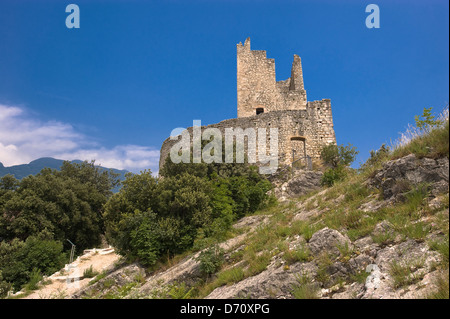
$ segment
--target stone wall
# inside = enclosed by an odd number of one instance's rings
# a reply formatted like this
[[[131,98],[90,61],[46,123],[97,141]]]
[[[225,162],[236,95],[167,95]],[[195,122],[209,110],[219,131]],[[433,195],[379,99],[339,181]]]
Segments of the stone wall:
[[[218,123],[201,127],[202,132],[208,128],[218,128],[221,132],[224,139],[225,137],[225,128],[240,128],[244,129],[251,128],[265,128],[268,134],[270,128],[278,128],[278,161],[280,166],[288,165],[292,163],[293,159],[298,159],[299,156],[303,156],[304,148],[306,149],[306,154],[314,160],[318,160],[320,156],[320,151],[323,145],[335,142],[335,137],[332,120],[330,100],[308,102],[305,110],[295,110],[273,111],[257,115],[226,120],[222,121]],[[172,140],[169,138],[164,141],[161,149],[160,170],[170,153],[171,147],[177,143],[180,139]],[[187,128],[190,135],[192,144],[193,131],[193,127]],[[306,146],[302,142],[291,138],[300,138],[304,139]],[[293,158],[293,148],[295,150],[296,158]],[[257,149],[257,160],[259,160],[259,155]]]

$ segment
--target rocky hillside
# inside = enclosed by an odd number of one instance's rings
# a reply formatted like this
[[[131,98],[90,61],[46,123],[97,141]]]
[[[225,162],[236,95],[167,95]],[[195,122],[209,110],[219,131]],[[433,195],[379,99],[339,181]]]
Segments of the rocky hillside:
[[[322,172],[285,169],[270,178],[274,188],[271,192],[279,199],[266,208],[239,220],[221,241],[214,243],[201,251],[192,249],[168,259],[160,258],[152,268],[144,268],[139,263],[128,264],[108,248],[106,255],[89,253],[78,258],[74,265],[84,269],[78,272],[79,287],[68,289],[54,282],[72,274],[62,271],[42,280],[37,291],[17,294],[16,297],[52,296],[77,299],[82,298],[166,298],[179,299],[183,298],[214,299],[231,298],[324,299],[449,298],[449,129],[447,116],[441,126],[415,138],[392,151],[383,146],[358,170],[347,169],[344,176],[330,184],[326,177],[329,171]]]
[[[235,224],[228,240],[219,244],[208,258],[199,258],[201,252],[185,253],[152,270],[145,269],[136,264],[116,266],[102,273],[78,290],[64,295],[67,298],[300,298],[413,298],[448,297],[449,215],[449,157],[431,158],[410,155],[387,161],[377,167],[352,176],[330,188],[320,188],[318,173],[297,171],[284,182],[279,182],[275,192],[282,201],[273,207],[244,218]],[[220,266],[212,273],[205,273],[204,265],[220,259]]]

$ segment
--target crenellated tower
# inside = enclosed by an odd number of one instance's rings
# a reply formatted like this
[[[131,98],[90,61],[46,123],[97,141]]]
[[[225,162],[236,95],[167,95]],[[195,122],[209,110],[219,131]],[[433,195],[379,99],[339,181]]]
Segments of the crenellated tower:
[[[285,110],[305,110],[307,102],[306,91],[304,87],[301,59],[298,55],[294,55],[291,72],[291,77],[283,81],[276,81],[275,64],[274,59],[267,58],[266,50],[251,50],[250,43],[250,38],[247,38],[243,46],[242,43],[237,44],[237,85],[238,117],[246,117],[267,112]]]

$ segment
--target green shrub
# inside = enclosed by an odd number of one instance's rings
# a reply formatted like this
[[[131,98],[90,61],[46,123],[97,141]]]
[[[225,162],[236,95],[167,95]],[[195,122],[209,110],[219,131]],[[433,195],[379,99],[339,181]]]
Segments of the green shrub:
[[[196,260],[200,262],[200,270],[204,275],[208,276],[215,273],[219,270],[222,265],[224,261],[224,250],[219,247],[218,245],[214,245],[200,253]]]
[[[43,278],[39,270],[35,268],[31,271],[29,282],[25,285],[25,289],[28,291],[31,291],[36,290],[39,288],[38,285],[39,283],[42,279]]]
[[[423,115],[421,116],[416,115],[415,117],[415,121],[416,127],[423,131],[429,131],[436,127],[438,127],[443,124],[441,120],[439,120],[435,119],[435,117],[432,113],[432,107],[428,108],[424,108]]]
[[[376,151],[371,150],[370,152],[370,156],[366,161],[365,163],[360,166],[361,170],[366,170],[386,160],[389,156],[391,152],[391,151],[390,147],[385,145],[386,144],[382,144],[380,148]]]
[[[121,224],[116,241],[116,245],[118,252],[129,257],[131,260],[138,260],[145,265],[154,265],[161,253],[161,244],[160,237],[158,233],[159,229],[157,228],[158,224],[156,214],[149,212],[143,212],[136,211],[134,215],[126,217]]]
[[[94,270],[92,265],[90,265],[90,267],[84,270],[83,273],[83,277],[86,278],[92,278],[98,275],[99,273],[98,271]]]
[[[334,168],[329,169],[324,172],[321,178],[321,185],[330,187],[334,185],[335,183],[344,179],[347,175],[347,171],[345,167],[341,165]]]

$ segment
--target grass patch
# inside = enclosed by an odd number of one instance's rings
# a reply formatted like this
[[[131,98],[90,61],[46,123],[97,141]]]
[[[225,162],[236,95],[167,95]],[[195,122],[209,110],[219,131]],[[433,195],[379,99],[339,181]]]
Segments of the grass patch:
[[[92,285],[96,283],[100,280],[106,277],[107,275],[106,271],[103,271],[103,272],[97,275],[94,279],[89,282],[89,285]]]
[[[195,289],[194,287],[190,288],[183,282],[184,283],[179,284],[176,282],[172,283],[174,284],[169,285],[167,293],[167,297],[168,297],[172,299],[191,299],[193,296]]]
[[[388,245],[394,243],[397,235],[395,232],[391,231],[387,231],[379,234],[372,234],[371,236],[374,243],[378,244],[383,247]]]
[[[341,256],[340,259],[345,262],[349,261],[353,252],[353,247],[352,247],[347,243],[349,242],[345,242],[345,244],[339,245],[338,243],[337,247],[339,251]]]
[[[117,290],[108,292],[109,293],[105,294],[103,298],[106,299],[122,299],[128,295],[132,289],[136,287],[139,284],[136,282],[131,282],[129,283],[124,285],[117,288]]]
[[[248,255],[245,260],[247,261],[248,265],[248,267],[245,272],[245,277],[248,277],[253,276],[260,273],[265,270],[270,263],[271,258],[271,254],[269,252],[265,252],[256,256],[254,255]]]
[[[425,241],[426,237],[430,232],[431,230],[431,226],[425,223],[421,222],[416,222],[418,223],[410,224],[406,225],[403,230],[403,234],[409,238],[413,239],[419,242],[421,242]]]
[[[245,275],[243,268],[244,267],[234,267],[223,271],[218,274],[216,282],[218,288],[220,286],[236,283],[244,279]]]
[[[365,270],[361,270],[355,273],[350,275],[349,277],[350,281],[355,282],[362,284],[363,284],[366,282],[367,278],[370,274],[370,272],[366,272]]]
[[[302,274],[296,276],[297,284],[294,285],[292,290],[292,294],[295,299],[319,299],[319,295],[318,294],[319,290],[318,287],[313,284],[312,283],[310,277],[306,274]]]
[[[297,262],[305,262],[310,261],[311,257],[310,252],[307,246],[305,245],[301,245],[300,247],[293,249],[289,249],[289,245],[285,243],[284,242],[281,249],[283,252],[283,257],[282,257],[286,262],[287,265],[291,265]]]
[[[94,270],[92,265],[90,265],[90,267],[85,269],[83,272],[83,277],[86,278],[92,278],[98,275],[99,273],[98,271]]]
[[[316,280],[323,284],[324,286],[330,279],[329,273],[328,271],[329,267],[333,264],[333,262],[329,254],[325,252],[320,255],[317,260],[317,264],[318,268],[316,276]]]
[[[405,198],[406,196],[407,209],[411,211],[416,211],[420,208],[424,206],[424,202],[427,197],[429,193],[429,185],[427,184],[420,184],[415,186],[412,190],[406,193]]]
[[[424,266],[424,261],[416,261],[415,263],[411,262],[406,262],[402,263],[394,260],[390,265],[388,272],[393,279],[393,288],[399,288],[407,286],[416,283],[422,279],[422,277],[418,275],[413,273],[413,270]]]
[[[443,126],[432,130],[426,134],[414,138],[408,143],[399,147],[395,148],[392,154],[391,159],[397,159],[410,154],[415,154],[419,158],[427,157],[434,158],[438,158],[449,155],[449,124],[448,119]]]
[[[240,281],[245,278],[245,274],[243,266],[238,266],[230,268],[220,271],[217,275],[213,280],[208,282],[202,286],[198,288],[198,298],[203,298],[210,294],[213,290],[219,287],[226,285],[230,285]]]
[[[443,264],[448,266],[449,262],[449,238],[447,233],[447,237],[443,240],[437,240],[431,241],[427,244],[431,249],[440,253],[443,259]]]
[[[438,276],[435,282],[435,283],[437,287],[436,291],[430,294],[425,298],[430,299],[449,299],[449,272],[447,268],[443,273]]]
[[[35,268],[34,268],[31,273],[30,275],[30,279],[26,285],[25,286],[25,291],[33,291],[38,289],[39,287],[39,283],[42,279],[43,278],[39,270]]]

